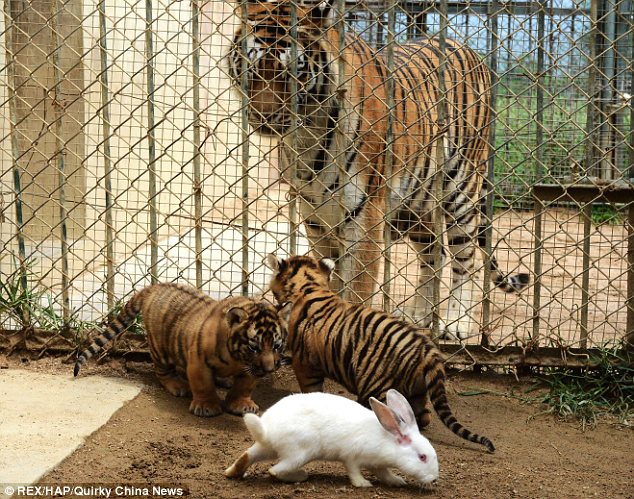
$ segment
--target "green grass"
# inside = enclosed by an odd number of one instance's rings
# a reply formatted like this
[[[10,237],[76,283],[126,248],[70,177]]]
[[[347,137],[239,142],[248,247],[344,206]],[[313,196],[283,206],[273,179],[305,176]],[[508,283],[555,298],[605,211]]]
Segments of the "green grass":
[[[542,401],[549,407],[547,411],[563,419],[576,418],[584,425],[594,425],[600,415],[611,414],[617,417],[622,424],[629,425],[634,424],[634,355],[618,348],[614,347],[609,349],[602,349],[596,365],[582,370],[564,369],[552,369],[545,371],[540,378],[549,388]]]
[[[21,266],[14,255],[14,269],[10,274],[0,274],[0,329],[12,321],[17,325],[17,329],[26,332],[40,329],[56,334],[60,334],[75,346],[81,345],[90,331],[97,327],[96,322],[80,320],[75,311],[65,320],[61,313],[62,308],[48,289],[41,287],[35,274],[32,270],[36,263],[33,259],[27,260]]]

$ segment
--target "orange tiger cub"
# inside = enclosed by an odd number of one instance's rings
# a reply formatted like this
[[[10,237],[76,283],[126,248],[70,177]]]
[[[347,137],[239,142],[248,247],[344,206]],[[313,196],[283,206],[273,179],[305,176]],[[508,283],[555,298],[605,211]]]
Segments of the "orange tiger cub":
[[[246,297],[228,297],[218,302],[191,286],[163,283],[149,286],[136,293],[125,305],[120,313],[78,358],[73,372],[76,377],[84,362],[102,349],[105,344],[120,335],[141,313],[157,378],[167,391],[176,396],[193,395],[189,411],[198,416],[210,417],[223,413],[223,404],[216,391],[216,378],[233,377],[233,384],[224,401],[224,410],[235,415],[259,411],[258,405],[250,398],[257,379],[274,371],[284,363],[287,333],[274,307],[269,303]]]

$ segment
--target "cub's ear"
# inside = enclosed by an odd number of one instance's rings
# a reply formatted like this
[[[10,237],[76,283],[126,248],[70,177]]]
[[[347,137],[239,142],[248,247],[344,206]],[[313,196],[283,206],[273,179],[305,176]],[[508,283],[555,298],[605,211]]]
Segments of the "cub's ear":
[[[270,269],[278,274],[286,265],[286,260],[278,257],[273,253],[269,253],[266,257],[263,263]]]
[[[227,310],[225,314],[226,319],[229,325],[232,326],[238,324],[247,320],[248,314],[243,308],[238,306],[234,306]]]
[[[325,274],[331,279],[332,277],[332,273],[335,267],[335,262],[331,259],[327,258],[323,258],[319,260],[319,266],[321,271]]]

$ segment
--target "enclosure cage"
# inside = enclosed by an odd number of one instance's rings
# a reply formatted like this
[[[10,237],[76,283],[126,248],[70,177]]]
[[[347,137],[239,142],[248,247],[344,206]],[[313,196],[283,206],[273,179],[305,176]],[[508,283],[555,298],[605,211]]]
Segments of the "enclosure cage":
[[[298,201],[302,190],[287,183],[288,165],[280,151],[280,134],[261,134],[248,124],[248,81],[232,81],[228,56],[238,29],[248,25],[245,1],[164,1],[6,0],[0,26],[4,49],[0,56],[0,237],[0,337],[5,346],[43,329],[71,348],[79,346],[138,289],[154,282],[187,282],[214,296],[265,293],[270,273],[262,262],[267,254],[303,254],[312,250]],[[450,1],[333,1],[329,28],[344,42],[332,61],[345,61],[345,36],[360,36],[387,68],[386,155],[392,154],[390,131],[400,104],[392,83],[401,63],[393,55],[397,45],[427,37],[441,43],[440,68],[448,64],[446,45],[451,40],[471,48],[491,71],[491,116],[486,137],[490,147],[481,202],[485,225],[483,256],[469,272],[477,288],[466,309],[472,325],[462,342],[439,340],[453,362],[471,364],[572,364],[596,347],[634,343],[634,190],[634,101],[634,0]],[[410,240],[392,237],[388,210],[372,226],[382,234],[372,305],[400,314],[417,293],[419,267]],[[450,263],[436,261],[434,268],[431,329],[440,331],[451,294]],[[493,253],[504,274],[529,273],[530,285],[519,293],[503,293],[490,282]],[[301,21],[301,6],[290,2],[290,34]],[[435,225],[434,242],[439,252],[447,226]],[[298,72],[297,40],[291,44],[291,71]],[[296,96],[293,124],[302,128]],[[441,207],[438,192],[428,192],[428,197]],[[394,189],[389,176],[385,175],[386,189]],[[449,89],[439,88],[440,101]]]

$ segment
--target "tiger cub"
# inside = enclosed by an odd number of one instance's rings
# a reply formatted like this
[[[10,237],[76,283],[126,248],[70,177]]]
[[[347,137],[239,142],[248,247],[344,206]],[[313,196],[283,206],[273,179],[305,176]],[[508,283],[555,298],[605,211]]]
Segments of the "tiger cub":
[[[384,399],[388,389],[395,389],[404,394],[414,409],[420,427],[428,426],[432,416],[425,406],[427,394],[435,410],[445,425],[461,438],[484,445],[491,453],[496,449],[489,438],[472,433],[458,422],[449,407],[445,389],[444,358],[425,331],[401,319],[360,304],[349,304],[328,288],[334,262],[326,257],[320,260],[307,256],[296,256],[281,260],[270,254],[265,261],[274,273],[270,283],[270,288],[281,307],[290,303],[290,313],[288,319],[288,341],[292,354],[293,368],[302,392],[322,391],[325,378],[333,379],[358,397],[360,403],[367,406],[371,397]]]
[[[212,417],[223,412],[223,405],[216,391],[216,377],[233,377],[233,384],[224,401],[224,410],[235,415],[259,411],[258,405],[250,398],[258,378],[274,371],[285,362],[284,351],[286,347],[287,333],[274,307],[266,302],[244,297],[229,297],[217,302],[193,287],[164,283],[147,286],[133,296],[107,328],[77,359],[74,370],[75,377],[84,362],[102,349],[105,344],[120,334],[141,314],[156,374],[160,382],[169,393],[176,396],[186,396],[191,393],[192,399],[189,410],[197,416]]]

